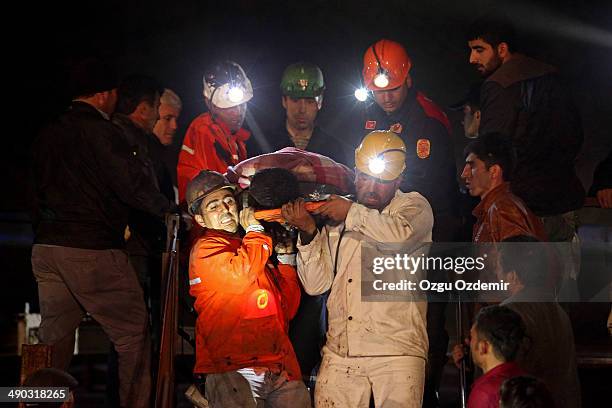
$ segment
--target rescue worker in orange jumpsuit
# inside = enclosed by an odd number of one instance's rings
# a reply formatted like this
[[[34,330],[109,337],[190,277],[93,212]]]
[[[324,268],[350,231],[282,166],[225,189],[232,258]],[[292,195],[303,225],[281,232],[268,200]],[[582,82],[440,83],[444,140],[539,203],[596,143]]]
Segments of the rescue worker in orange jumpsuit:
[[[288,335],[288,322],[295,314],[299,305],[300,293],[295,267],[295,255],[278,255],[282,250],[282,243],[274,246],[273,241],[254,216],[254,210],[248,207],[242,210],[239,217],[233,186],[223,175],[214,171],[203,171],[187,185],[186,197],[189,211],[199,225],[206,229],[204,235],[193,245],[189,265],[189,277],[190,293],[195,299],[194,307],[198,315],[196,326],[196,365],[193,372],[197,375],[206,374],[205,396],[212,407],[256,407],[265,399],[265,407],[310,407],[310,397],[301,378],[300,368]],[[239,224],[247,232],[242,239],[238,232]],[[274,249],[277,253],[277,264],[273,265],[271,258]]]
[[[243,69],[236,63],[232,61],[223,61],[214,64],[206,70],[203,80],[203,92],[206,105],[209,111],[200,115],[190,124],[184,139],[177,166],[177,174],[179,194],[179,202],[184,201],[187,183],[202,170],[212,170],[225,173],[228,166],[236,164],[245,159],[247,155],[245,142],[250,136],[250,132],[242,127],[246,115],[247,103],[253,96],[253,88]]]

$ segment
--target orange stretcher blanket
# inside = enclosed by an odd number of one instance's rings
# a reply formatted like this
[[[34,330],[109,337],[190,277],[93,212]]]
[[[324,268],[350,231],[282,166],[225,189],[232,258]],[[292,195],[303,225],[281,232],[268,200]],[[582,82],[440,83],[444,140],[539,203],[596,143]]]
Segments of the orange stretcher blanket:
[[[256,211],[254,215],[256,219],[265,221],[269,222],[273,222],[284,223],[285,221],[282,217],[280,208],[276,209],[264,210]],[[317,209],[323,205],[326,201],[320,201],[316,202],[306,202],[305,207],[307,211],[311,212]]]

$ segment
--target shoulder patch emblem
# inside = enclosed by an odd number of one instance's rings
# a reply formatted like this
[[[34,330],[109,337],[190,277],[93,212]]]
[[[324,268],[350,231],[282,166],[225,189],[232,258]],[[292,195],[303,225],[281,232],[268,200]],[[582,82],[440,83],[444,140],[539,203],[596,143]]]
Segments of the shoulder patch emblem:
[[[403,128],[401,123],[398,122],[390,126],[390,131],[397,134],[401,134]]]
[[[251,293],[246,304],[245,312],[242,318],[248,319],[252,319],[265,317],[277,314],[278,310],[277,305],[277,301],[274,294],[264,289],[258,289]]]
[[[376,126],[376,121],[372,120],[367,120],[365,123],[365,129],[372,130],[374,130]]]
[[[430,139],[418,139],[416,145],[416,151],[418,158],[423,159],[427,159],[430,155],[431,144],[429,140]]]

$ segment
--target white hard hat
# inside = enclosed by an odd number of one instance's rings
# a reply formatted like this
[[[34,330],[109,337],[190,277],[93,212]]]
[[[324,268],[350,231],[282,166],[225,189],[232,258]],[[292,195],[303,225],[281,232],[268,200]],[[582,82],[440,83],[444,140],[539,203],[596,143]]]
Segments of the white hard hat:
[[[250,81],[241,66],[233,61],[223,61],[218,63],[213,64],[206,72],[203,79],[204,91],[204,96],[214,105],[219,108],[230,108],[248,102],[253,96],[253,89]]]

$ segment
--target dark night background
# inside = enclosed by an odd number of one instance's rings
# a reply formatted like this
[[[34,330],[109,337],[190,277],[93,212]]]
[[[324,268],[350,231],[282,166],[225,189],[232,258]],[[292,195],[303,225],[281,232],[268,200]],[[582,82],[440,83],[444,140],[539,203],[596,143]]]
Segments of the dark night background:
[[[217,58],[229,58],[241,64],[253,83],[255,95],[248,108],[261,130],[274,129],[284,120],[279,88],[281,73],[287,64],[302,60],[318,64],[324,72],[327,88],[319,123],[329,131],[340,134],[350,128],[351,114],[359,108],[352,92],[359,85],[363,52],[371,44],[384,36],[404,44],[413,61],[412,75],[416,86],[444,108],[459,100],[478,76],[468,62],[468,50],[464,33],[469,22],[486,13],[505,13],[512,18],[523,38],[527,53],[559,67],[582,114],[585,140],[577,165],[581,179],[588,190],[594,167],[612,148],[612,5],[610,1],[503,1],[485,0],[445,1],[439,0],[417,1],[310,0],[282,2],[265,0],[163,1],[127,1],[22,3],[20,12],[3,14],[15,28],[4,36],[4,61],[17,75],[3,78],[9,88],[16,87],[4,97],[15,110],[12,119],[6,118],[0,164],[4,187],[0,208],[1,259],[10,283],[0,293],[0,332],[13,325],[15,313],[23,310],[23,301],[35,302],[35,283],[30,271],[27,218],[28,196],[27,191],[28,151],[38,129],[49,119],[63,110],[71,100],[65,92],[65,68],[77,58],[88,55],[99,55],[114,60],[121,74],[142,73],[154,76],[181,96],[184,105],[176,143],[178,147],[190,121],[204,110],[202,91],[202,73],[206,64]],[[463,114],[447,112],[453,122],[457,161],[466,142],[460,122]]]
[[[16,111],[11,122],[15,127],[4,134],[0,173],[5,187],[0,206],[2,246],[1,254],[12,282],[20,289],[10,291],[11,296],[0,296],[6,320],[23,308],[23,301],[35,299],[35,284],[30,271],[27,217],[28,199],[28,151],[39,127],[66,107],[70,100],[66,92],[66,68],[81,56],[98,55],[114,61],[121,75],[137,72],[153,75],[180,95],[184,104],[176,145],[180,146],[181,138],[192,119],[204,110],[202,91],[202,73],[206,64],[217,58],[229,58],[241,64],[253,83],[255,96],[248,106],[254,121],[263,132],[278,127],[284,119],[279,90],[280,75],[286,65],[301,60],[314,62],[322,68],[328,88],[318,122],[329,131],[341,134],[350,128],[351,119],[360,107],[352,93],[359,84],[363,52],[370,44],[383,37],[394,39],[404,44],[413,61],[412,75],[415,84],[443,108],[459,100],[478,76],[468,62],[468,50],[464,34],[468,24],[479,16],[488,13],[504,13],[514,20],[527,53],[559,66],[582,114],[585,142],[577,166],[586,188],[590,185],[594,167],[612,147],[612,7],[608,1],[582,2],[565,0],[557,1],[505,2],[486,0],[409,2],[405,1],[326,1],[322,0],[279,2],[266,0],[165,2],[136,0],[120,2],[23,3],[21,12],[16,14],[17,28],[5,36],[5,42],[16,49],[6,65],[17,70],[16,76],[5,79]],[[466,142],[460,122],[462,113],[447,111],[455,128],[454,138],[458,164],[462,161],[461,152]]]
[[[98,55],[114,60],[121,75],[137,72],[153,75],[181,96],[184,106],[178,133],[177,147],[191,119],[204,110],[201,78],[205,65],[216,58],[228,58],[241,63],[253,83],[255,96],[248,106],[255,122],[263,131],[277,127],[283,120],[279,86],[282,70],[290,63],[302,60],[318,63],[325,75],[327,90],[319,121],[328,131],[340,133],[347,131],[353,113],[360,108],[352,93],[359,84],[363,51],[382,36],[404,43],[413,61],[412,75],[415,84],[443,108],[459,100],[478,76],[468,62],[468,50],[464,34],[468,24],[484,13],[504,13],[514,20],[527,53],[556,65],[560,68],[582,114],[585,142],[577,166],[585,187],[589,188],[594,167],[612,147],[612,7],[609,1],[580,2],[567,0],[555,1],[505,2],[486,0],[409,2],[405,1],[325,1],[321,0],[278,2],[265,0],[164,2],[137,0],[136,1],[23,4],[21,12],[16,14],[17,28],[5,36],[5,42],[16,48],[8,66],[17,70],[15,78],[5,78],[15,109],[14,129],[4,134],[0,172],[4,187],[0,209],[3,219],[0,229],[4,242],[2,258],[17,286],[25,284],[31,289],[13,291],[10,297],[2,297],[3,310],[12,313],[22,309],[23,301],[33,299],[35,285],[29,271],[29,245],[14,236],[27,230],[16,226],[14,220],[24,220],[28,205],[28,151],[38,129],[49,119],[63,110],[71,100],[66,93],[66,67],[81,56]],[[448,112],[453,123],[458,164],[462,159],[460,153],[466,142],[460,122],[463,114]],[[15,252],[20,245],[25,253]]]
[[[23,210],[26,206],[25,181],[28,148],[35,133],[45,120],[63,109],[67,102],[64,92],[64,67],[80,55],[97,54],[113,59],[122,75],[137,72],[153,75],[181,95],[184,105],[178,134],[180,139],[191,120],[204,109],[201,78],[204,66],[216,57],[234,59],[244,67],[255,88],[255,97],[248,106],[261,129],[275,128],[283,120],[279,84],[283,68],[290,63],[301,60],[311,61],[322,67],[328,89],[319,121],[328,130],[342,133],[350,121],[350,111],[357,108],[352,92],[359,83],[362,55],[367,46],[384,36],[404,43],[413,61],[412,73],[416,86],[443,107],[457,101],[478,76],[469,64],[464,32],[470,21],[485,13],[505,13],[514,20],[528,53],[558,66],[567,78],[581,112],[585,131],[585,143],[578,164],[580,175],[588,189],[594,165],[612,148],[612,6],[609,1],[584,2],[564,0],[556,1],[506,2],[489,0],[445,1],[371,1],[321,0],[278,2],[266,0],[185,1],[167,2],[137,0],[118,2],[51,2],[34,6],[20,27],[18,69],[25,79],[21,93],[27,100],[26,120],[14,136],[6,138],[1,170],[10,185],[2,201],[1,211]],[[460,115],[453,113],[457,151],[466,143],[459,124]]]

